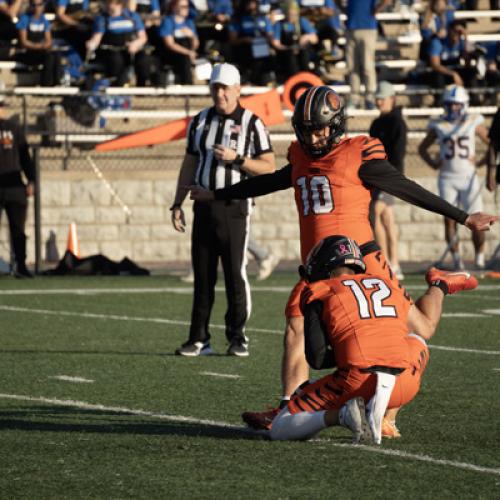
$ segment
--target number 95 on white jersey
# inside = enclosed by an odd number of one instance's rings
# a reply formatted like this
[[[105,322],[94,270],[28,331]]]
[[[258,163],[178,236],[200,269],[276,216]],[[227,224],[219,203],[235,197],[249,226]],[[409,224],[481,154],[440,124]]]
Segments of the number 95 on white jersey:
[[[466,115],[464,119],[452,122],[442,119],[432,120],[429,124],[429,128],[435,131],[440,149],[440,158],[442,162],[440,170],[440,175],[460,175],[469,176],[475,171],[476,141],[476,128],[485,121],[481,115]]]

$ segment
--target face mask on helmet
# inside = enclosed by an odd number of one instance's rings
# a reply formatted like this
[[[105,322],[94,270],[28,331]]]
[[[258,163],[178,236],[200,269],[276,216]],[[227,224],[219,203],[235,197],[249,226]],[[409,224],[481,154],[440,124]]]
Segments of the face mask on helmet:
[[[325,238],[321,241],[312,249],[307,258],[305,265],[299,268],[300,275],[309,282],[313,282],[330,278],[331,272],[336,268],[342,266],[350,267],[358,273],[364,273],[366,269],[360,248],[354,240],[340,235],[336,235]]]
[[[456,121],[464,118],[467,112],[469,97],[466,90],[462,87],[456,86],[455,85],[446,89],[443,97],[444,105],[444,119],[448,121]]]
[[[445,109],[444,116],[445,120],[450,121],[456,121],[462,119],[466,114],[466,110],[465,105],[461,103],[451,102],[444,102],[444,111]]]
[[[340,98],[333,90],[325,86],[312,87],[302,94],[296,104],[292,120],[292,124],[298,140],[303,150],[313,158],[319,158],[329,153],[345,132],[345,118],[344,107]]]

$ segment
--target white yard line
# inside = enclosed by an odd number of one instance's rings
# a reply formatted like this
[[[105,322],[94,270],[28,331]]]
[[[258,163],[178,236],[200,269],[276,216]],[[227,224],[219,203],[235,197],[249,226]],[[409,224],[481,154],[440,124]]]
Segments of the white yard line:
[[[242,377],[240,375],[230,374],[225,374],[213,372],[208,372],[204,371],[206,372],[200,372],[200,375],[210,376],[219,378],[238,379]]]
[[[185,294],[192,294],[193,286],[187,287],[161,287],[155,288],[151,287],[139,288],[76,288],[34,289],[22,289],[0,290],[0,295],[75,295],[123,294],[139,294],[143,293],[148,294],[162,293]],[[291,286],[251,286],[252,292],[290,293],[292,288]],[[478,291],[491,291],[500,290],[500,284],[496,285],[480,284]],[[482,298],[475,292],[454,296],[453,299],[462,298]],[[409,285],[404,288],[410,290],[427,290],[427,285]],[[215,292],[225,292],[225,287],[217,286]],[[498,297],[490,297],[494,299]]]
[[[178,422],[192,423],[205,425],[232,428],[241,428],[241,426],[218,421],[199,419],[183,416],[159,413],[138,409],[132,409],[124,407],[107,406],[99,404],[93,404],[85,402],[72,400],[63,400],[51,398],[24,396],[25,395],[3,394],[0,393],[0,398],[23,401],[39,402],[45,404],[52,404],[58,406],[71,407],[88,410],[93,410],[107,412],[120,413],[141,416],[147,416],[163,420]]]
[[[442,313],[441,317],[444,318],[484,318],[489,316],[488,314],[476,313],[472,313],[466,312],[462,313],[458,312],[459,313]]]
[[[147,294],[162,293],[185,294],[193,294],[193,286],[188,287],[173,287],[151,288],[87,288],[55,289],[40,289],[0,290],[0,295],[15,295],[88,295],[111,294],[139,294],[143,293]],[[290,293],[292,288],[289,286],[280,286],[270,287],[261,286],[259,287],[251,287],[252,291],[259,292],[271,292]],[[225,287],[215,287],[216,292],[225,292]]]
[[[172,320],[161,318],[135,317],[133,316],[111,315],[84,312],[62,311],[58,311],[42,309],[36,309],[20,307],[0,305],[0,310],[54,316],[80,317],[84,318],[123,321],[145,322],[186,326],[190,325],[189,321]],[[443,346],[433,345],[429,345],[430,348],[449,351],[493,355],[500,355],[500,351],[483,350]],[[264,329],[260,328],[247,327],[246,330],[250,332],[267,333],[283,335],[283,330]],[[210,328],[225,330],[225,325],[210,324]]]
[[[328,446],[332,446],[342,448],[353,448],[354,446],[358,449],[365,451],[414,460],[431,463],[437,465],[449,466],[469,471],[481,472],[500,476],[500,469],[479,466],[464,462],[459,462],[448,460],[437,459],[426,455],[421,455],[410,453],[404,451],[379,448],[363,445],[353,445],[333,442],[330,440],[324,440],[319,439],[312,442],[328,443]]]
[[[80,377],[71,376],[63,375],[59,375],[55,376],[51,376],[48,378],[58,380],[71,382],[80,383],[94,383],[95,381],[93,380]]]
[[[164,324],[178,325],[183,326],[189,326],[191,322],[180,320],[171,320],[163,318],[134,317],[130,316],[101,314],[84,312],[62,311],[57,311],[42,309],[37,309],[0,305],[0,310],[16,312],[22,312],[45,315],[79,317],[94,319],[125,321],[148,322]],[[254,328],[250,331],[265,333],[282,333],[282,332],[274,330]],[[226,326],[224,325],[210,324],[210,328],[221,329],[225,330]]]
[[[13,400],[35,402],[45,404],[106,412],[120,413],[137,416],[146,416],[157,419],[175,422],[183,422],[202,425],[221,427],[238,430],[246,433],[247,428],[225,422],[202,419],[177,415],[173,415],[123,407],[108,406],[72,400],[62,400],[58,399],[10,394],[0,394],[0,398]],[[337,443],[330,440],[313,440],[313,443],[321,443],[328,442],[329,446],[354,450],[364,451],[434,464],[465,470],[473,472],[477,472],[500,476],[500,469],[496,468],[484,467],[464,462],[459,462],[434,458],[430,456],[408,453],[404,451],[383,449],[379,447],[375,447]]]
[[[500,309],[487,309],[482,311],[484,312],[484,313],[492,315],[500,315]]]
[[[444,346],[435,345],[429,344],[429,348],[437,350],[449,351],[456,352],[473,353],[477,354],[494,355],[500,355],[500,351],[481,350],[477,349],[463,348]]]

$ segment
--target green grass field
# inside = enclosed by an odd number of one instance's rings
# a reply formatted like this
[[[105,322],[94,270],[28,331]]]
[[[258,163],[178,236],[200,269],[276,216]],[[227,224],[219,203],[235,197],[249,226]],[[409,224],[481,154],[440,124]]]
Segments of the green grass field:
[[[278,400],[284,305],[296,277],[290,273],[276,273],[263,284],[253,284],[253,313],[248,325],[251,357],[242,359],[227,356],[222,324],[226,298],[222,290],[218,293],[212,321],[213,346],[219,355],[190,359],[173,356],[173,352],[187,337],[192,291],[176,277],[122,278],[42,278],[21,281],[2,277],[0,291],[0,498],[219,498],[371,498],[500,498],[500,351],[499,324],[500,282],[481,280],[479,289],[448,298],[440,328],[431,343],[431,359],[420,394],[400,415],[399,424],[403,439],[383,442],[381,447],[352,446],[346,429],[327,430],[310,442],[273,443],[248,433],[240,422],[241,411],[262,409]],[[423,276],[411,276],[404,282],[414,297],[423,291]]]

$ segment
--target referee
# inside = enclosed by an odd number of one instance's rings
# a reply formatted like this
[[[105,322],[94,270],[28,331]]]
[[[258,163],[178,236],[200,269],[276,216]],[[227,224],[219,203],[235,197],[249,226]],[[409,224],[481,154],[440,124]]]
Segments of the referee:
[[[210,91],[214,106],[202,110],[190,123],[186,153],[180,170],[174,202],[171,208],[173,227],[180,232],[184,232],[186,227],[184,213],[181,207],[188,192],[187,186],[194,184],[210,190],[227,187],[248,177],[275,172],[275,160],[267,130],[260,118],[239,105],[240,87],[240,74],[235,66],[228,64],[216,64],[213,69],[210,81]],[[214,301],[219,257],[222,262],[228,307],[225,317],[226,337],[229,342],[228,355],[248,356],[248,340],[244,333],[245,324],[249,316],[251,307],[250,292],[246,272],[246,254],[249,232],[249,221],[251,202],[247,200],[230,200],[226,201],[194,202],[194,211],[191,252],[194,275],[194,293],[189,338],[175,353],[184,356],[198,356],[212,353],[208,328],[211,311]]]

